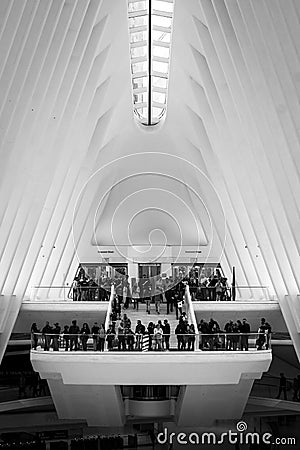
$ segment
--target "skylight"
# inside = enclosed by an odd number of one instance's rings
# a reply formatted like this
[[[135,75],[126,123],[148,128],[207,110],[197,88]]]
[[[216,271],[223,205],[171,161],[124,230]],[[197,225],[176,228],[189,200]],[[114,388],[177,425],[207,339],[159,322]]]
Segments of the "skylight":
[[[130,49],[134,112],[141,123],[149,126],[157,124],[166,112],[169,71],[171,36],[174,0],[128,0],[128,11],[130,42]]]

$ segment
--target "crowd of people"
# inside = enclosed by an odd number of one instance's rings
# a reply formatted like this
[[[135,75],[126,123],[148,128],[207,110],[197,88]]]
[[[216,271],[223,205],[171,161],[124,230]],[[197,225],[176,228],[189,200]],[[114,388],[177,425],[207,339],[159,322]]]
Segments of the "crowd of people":
[[[231,291],[226,278],[222,276],[220,269],[216,269],[209,277],[199,278],[194,270],[190,270],[188,277],[186,277],[187,284],[189,285],[192,300],[203,301],[231,301]]]
[[[138,306],[138,302],[144,300],[147,304],[154,302],[166,301],[169,306],[176,303],[176,295],[180,297],[185,285],[189,285],[192,300],[207,301],[227,301],[231,299],[230,289],[226,278],[222,276],[220,269],[216,269],[209,277],[199,278],[198,273],[194,270],[190,270],[186,276],[180,272],[177,276],[162,277],[158,276],[153,279],[149,279],[145,275],[136,282],[130,283],[129,276],[116,273],[114,277],[103,276],[96,280],[86,274],[83,268],[80,268],[73,282],[71,290],[71,298],[75,301],[109,301],[112,284],[118,296],[124,298],[124,305],[128,307],[131,302]]]
[[[168,319],[159,319],[155,324],[152,320],[147,324],[143,324],[141,320],[137,320],[135,327],[126,313],[120,316],[113,310],[111,314],[111,320],[108,330],[105,330],[105,326],[96,322],[91,327],[85,322],[80,328],[75,319],[70,325],[65,325],[62,331],[60,324],[56,323],[52,327],[48,321],[40,331],[34,322],[31,328],[32,348],[36,350],[38,345],[42,345],[45,351],[58,351],[61,347],[66,351],[88,350],[101,351],[108,350],[129,351],[170,350],[170,338],[173,334],[176,338],[176,345],[173,344],[173,350],[186,351],[195,351],[196,331],[194,325],[189,323],[185,311],[180,314],[176,327],[172,331]],[[222,331],[217,321],[211,318],[208,322],[203,319],[198,323],[199,341],[199,350],[206,350],[249,351],[249,339],[251,335],[251,328],[246,319],[235,321],[229,320]],[[271,325],[262,317],[259,329],[254,332],[256,338],[255,345],[258,350],[268,350],[270,346]]]
[[[224,349],[228,351],[237,351],[235,350],[245,351],[249,351],[249,339],[251,335],[251,327],[246,318],[234,322],[230,319],[224,326],[224,330],[221,329],[217,321],[212,318],[207,322],[203,319],[201,319],[198,325],[199,335],[199,348],[203,350],[217,350]],[[271,325],[262,317],[259,328],[254,333],[256,337],[255,344],[257,350],[268,350],[270,346],[271,332]]]
[[[39,345],[43,346],[44,351],[59,351],[60,347],[67,351],[88,350],[103,351],[107,348],[108,351],[116,350],[123,351],[129,351],[170,350],[170,338],[172,331],[168,319],[158,320],[156,324],[151,320],[146,326],[138,319],[134,328],[129,317],[125,312],[121,318],[117,318],[112,314],[112,319],[108,330],[105,330],[104,324],[99,325],[96,321],[91,328],[86,322],[80,328],[75,319],[70,326],[65,325],[62,331],[60,324],[56,323],[52,327],[48,321],[40,331],[34,322],[31,327],[32,347],[35,351]],[[177,350],[194,350],[195,346],[195,330],[194,325],[188,323],[186,314],[183,312],[179,318],[177,326],[173,332],[177,337]]]
[[[112,320],[108,332],[108,350],[112,350],[116,345],[119,350],[127,350],[131,351],[135,350],[142,351],[156,350],[161,351],[166,350],[170,350],[170,338],[173,333],[176,337],[177,341],[176,350],[194,350],[195,346],[195,329],[193,324],[189,324],[185,311],[180,316],[175,330],[172,330],[168,319],[158,320],[156,324],[151,320],[147,325],[143,324],[141,320],[137,320],[136,325],[133,332],[130,318],[125,314],[122,318],[117,319],[112,315]]]

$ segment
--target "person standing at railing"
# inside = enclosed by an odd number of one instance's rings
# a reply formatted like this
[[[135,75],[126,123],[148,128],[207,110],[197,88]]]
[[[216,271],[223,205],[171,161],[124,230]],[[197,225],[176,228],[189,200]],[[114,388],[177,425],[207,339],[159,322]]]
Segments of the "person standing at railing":
[[[160,325],[161,324],[157,324],[154,330],[154,338],[153,336],[155,350],[162,351],[163,349],[163,344],[162,346],[163,338],[163,330]]]
[[[96,321],[91,329],[93,340],[93,350],[95,351],[99,350],[99,334],[100,328],[97,322]]]
[[[68,351],[69,349],[70,336],[69,335],[70,331],[69,333],[69,326],[67,325],[64,326],[63,335],[63,339],[64,343],[65,351]]]
[[[195,349],[195,329],[193,324],[190,324],[188,327],[187,334],[188,332],[188,350],[190,351],[194,351]]]
[[[100,351],[104,351],[105,347],[105,342],[106,334],[104,324],[102,323],[100,327],[99,334],[99,349]]]
[[[82,347],[83,351],[87,351],[87,344],[89,337],[90,333],[90,329],[87,323],[84,323],[80,332],[81,336],[80,338],[82,343]]]
[[[182,323],[178,323],[178,324],[175,329],[175,334],[177,338],[177,347],[178,351],[183,350],[183,334]]]
[[[91,301],[95,301],[96,291],[98,287],[97,283],[96,283],[91,277],[88,282],[88,300]]]
[[[126,313],[123,316],[124,329],[125,328],[131,328],[131,321],[129,317],[128,317]]]
[[[152,348],[152,344],[154,332],[155,325],[154,324],[152,321],[150,321],[147,327],[147,329],[149,337],[149,350],[153,349]]]
[[[241,346],[240,350],[243,351],[245,348],[245,351],[248,351],[248,343],[250,330],[250,326],[246,319],[244,317],[242,325],[240,327],[240,332],[242,333],[241,340]]]
[[[232,320],[228,320],[230,321],[226,323],[224,327],[224,330],[226,334],[226,340],[225,349],[229,351],[233,349],[233,339],[232,335],[233,331],[233,322]]]
[[[234,323],[232,327],[232,343],[233,347],[232,350],[235,351],[238,349],[239,337],[240,339],[239,332],[239,328],[237,323]]]
[[[118,350],[126,351],[126,342],[125,331],[123,321],[121,321],[118,328]]]
[[[115,329],[113,325],[110,325],[107,331],[106,339],[107,341],[107,345],[108,351],[114,350],[113,349],[113,348],[115,337],[116,334]]]
[[[268,322],[266,322],[265,318],[262,318],[260,327],[265,334],[266,343],[265,344],[265,349],[267,350],[269,349],[271,334],[272,331],[271,326]]]
[[[89,297],[89,286],[88,281],[85,277],[80,280],[81,297],[81,301],[87,301],[89,300],[88,295]]]
[[[137,324],[135,329],[136,341],[136,348],[137,350],[141,350],[142,345],[142,341],[143,335],[144,335],[146,330],[145,331],[145,327],[141,322],[141,320],[137,320]]]
[[[52,337],[51,335],[52,333],[52,328],[49,323],[48,320],[42,330],[42,334],[44,339],[44,351],[49,351],[50,349]]]
[[[53,351],[59,351],[59,338],[61,330],[61,328],[59,325],[59,323],[55,323],[54,326],[52,333],[53,333],[52,343]]]
[[[209,339],[209,335],[208,337],[209,331],[209,326],[207,322],[203,319],[201,319],[199,325],[198,324],[198,329],[200,332],[201,333],[199,337],[199,348],[202,350],[207,348],[208,347]]]
[[[166,351],[170,349],[170,338],[171,330],[170,325],[167,319],[164,320],[163,329],[163,345]]]
[[[74,346],[74,350],[77,351],[78,349],[78,335],[80,330],[77,324],[77,320],[73,320],[69,330],[70,334],[70,351],[72,351]]]
[[[220,327],[218,323],[218,322],[211,318],[208,324],[208,331],[211,336],[209,336],[209,349],[212,350],[213,350],[215,346],[216,350],[219,346],[219,341],[218,336],[215,335],[219,333],[220,333]]]
[[[40,333],[40,332],[37,327],[37,324],[35,323],[33,323],[31,327],[31,341],[32,349],[36,350],[37,349],[38,341],[38,333]]]
[[[134,350],[134,346],[135,338],[134,333],[130,327],[129,328],[125,328],[125,335],[127,347],[129,351],[133,351]]]

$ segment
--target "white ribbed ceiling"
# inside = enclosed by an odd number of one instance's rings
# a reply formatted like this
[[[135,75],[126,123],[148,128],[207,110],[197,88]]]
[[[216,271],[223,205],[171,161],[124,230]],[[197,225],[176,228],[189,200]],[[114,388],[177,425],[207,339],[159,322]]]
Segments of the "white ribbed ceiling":
[[[300,200],[300,118],[300,1],[293,0],[175,0],[167,118],[158,131],[142,129],[133,121],[126,0],[0,0],[0,139],[1,143],[0,214],[1,225],[0,250],[0,292],[21,295],[33,284],[61,284],[65,277],[72,279],[77,263],[72,231],[73,214],[85,184],[93,174],[105,164],[130,154],[158,153],[151,171],[173,176],[200,192],[214,229],[215,255],[219,255],[224,241],[224,227],[216,197],[220,198],[227,219],[227,235],[222,264],[227,274],[232,265],[236,265],[239,284],[265,284],[273,287],[278,295],[299,293],[300,279],[300,225],[299,220]],[[106,186],[119,184],[121,171],[114,162],[111,172],[94,180],[94,189],[88,191],[76,220],[78,244],[91,246],[93,234],[88,227],[98,203],[98,195]],[[107,211],[97,223],[109,220],[117,201],[115,188],[107,200]],[[210,239],[209,221],[200,214],[198,222],[203,242]],[[173,159],[183,157],[202,171],[201,175]],[[177,213],[177,220],[189,229],[183,210],[170,205]],[[148,165],[137,158],[135,170],[140,174],[148,170]],[[192,195],[187,192],[182,195],[188,205],[193,205]],[[170,164],[162,163],[160,153],[170,154]],[[166,221],[165,228],[176,235],[175,229]],[[216,196],[212,192],[208,179],[215,188]]]

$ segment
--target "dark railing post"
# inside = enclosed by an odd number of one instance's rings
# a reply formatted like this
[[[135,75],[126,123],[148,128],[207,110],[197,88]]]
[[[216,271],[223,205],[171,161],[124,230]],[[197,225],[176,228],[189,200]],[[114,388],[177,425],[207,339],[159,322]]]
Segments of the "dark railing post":
[[[235,301],[236,297],[236,288],[235,271],[235,266],[233,266],[232,279],[232,290],[231,295],[232,293],[231,297],[232,295],[232,301]]]

